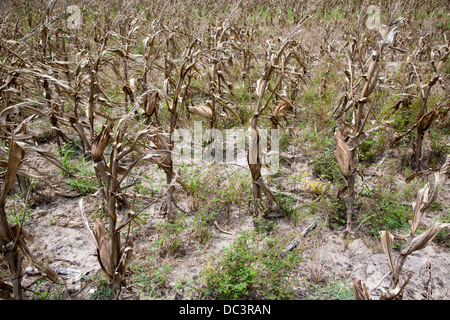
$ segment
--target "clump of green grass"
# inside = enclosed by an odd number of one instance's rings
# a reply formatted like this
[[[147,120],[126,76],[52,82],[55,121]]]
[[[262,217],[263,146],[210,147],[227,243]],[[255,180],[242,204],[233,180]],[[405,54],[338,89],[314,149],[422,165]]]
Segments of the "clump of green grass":
[[[257,298],[264,297],[270,299],[290,299],[294,297],[295,291],[293,288],[294,274],[300,259],[297,251],[289,252],[283,255],[281,251],[286,245],[275,236],[267,236],[266,241],[259,250],[257,233],[246,231],[241,233],[229,247],[225,248],[223,256],[211,266],[204,269],[202,274],[205,285],[203,293],[208,296],[216,295],[221,299],[240,299],[252,297]]]
[[[335,154],[336,147],[332,136],[332,132],[328,133],[324,131],[319,132],[316,126],[312,127],[305,125],[301,132],[301,135],[299,139],[302,143],[301,146],[306,156],[310,158],[310,166],[316,176],[332,182],[339,183],[344,181],[338,165]]]
[[[382,230],[401,230],[409,227],[408,222],[412,217],[412,211],[410,206],[400,203],[401,196],[401,192],[394,190],[376,187],[372,188],[365,186],[364,190],[360,194],[360,201],[363,208],[363,213],[361,216],[361,221],[364,222],[365,231],[376,236]]]
[[[347,282],[334,279],[332,279],[324,284],[317,285],[313,285],[310,295],[309,294],[308,299],[313,300],[354,300],[353,290],[351,285]]]
[[[71,189],[83,195],[93,193],[98,190],[98,186],[94,171],[93,165],[90,163],[83,157],[79,160],[79,147],[76,143],[67,144],[59,150],[60,160],[63,167],[68,171],[76,175],[76,178],[72,177],[62,170],[61,172],[65,178],[65,181]]]
[[[96,276],[93,280],[93,281],[97,288],[94,292],[90,294],[90,299],[95,300],[112,300],[115,298],[114,291],[111,284],[110,285],[105,277]]]
[[[166,220],[158,224],[157,229],[157,233],[158,237],[156,242],[153,244],[158,248],[160,256],[172,255],[173,256],[181,253],[181,233],[189,226],[184,214],[178,213],[172,222]]]
[[[130,281],[140,289],[138,289],[142,296],[153,299],[157,298],[157,290],[160,288],[166,288],[168,283],[168,278],[172,270],[172,266],[168,265],[159,265],[158,260],[153,250],[149,255],[142,258],[135,262],[132,267],[132,274],[130,277]]]
[[[26,191],[21,194],[15,194],[10,197],[8,196],[6,209],[8,222],[11,224],[16,224],[20,225],[28,223],[32,219],[31,216],[33,209],[24,206],[26,202],[25,199],[27,191]],[[30,188],[34,188],[31,185]]]

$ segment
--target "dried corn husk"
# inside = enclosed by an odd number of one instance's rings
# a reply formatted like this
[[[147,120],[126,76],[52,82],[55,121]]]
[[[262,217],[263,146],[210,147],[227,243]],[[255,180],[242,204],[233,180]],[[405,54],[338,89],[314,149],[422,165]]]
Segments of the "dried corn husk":
[[[97,136],[92,143],[91,150],[91,154],[94,161],[96,163],[102,160],[104,151],[110,139],[110,135],[112,127],[111,125],[109,126],[104,125],[101,132]]]
[[[117,265],[118,261],[114,258],[113,251],[114,244],[112,242],[111,236],[104,225],[101,219],[97,218],[95,221],[95,228],[93,233],[96,241],[98,259],[103,270],[110,278],[113,278],[115,271],[115,266]]]
[[[336,156],[340,170],[344,177],[347,179],[350,175],[354,168],[354,163],[352,153],[349,148],[349,146],[345,143],[344,138],[341,133],[337,129],[334,136],[336,143]]]
[[[281,102],[281,103],[277,105],[274,109],[272,113],[272,116],[279,118],[285,117],[292,109],[292,105],[290,103],[286,102]]]
[[[207,105],[198,105],[200,106],[188,107],[189,111],[206,119],[212,119],[213,117],[213,112],[211,108]]]
[[[434,109],[436,110],[432,110],[423,115],[420,119],[418,124],[420,131],[426,131],[430,127],[433,122],[437,117],[439,113],[439,108]]]
[[[152,116],[156,109],[158,100],[159,98],[158,92],[155,92],[148,98],[147,103],[144,107],[145,108],[145,112],[148,117]]]

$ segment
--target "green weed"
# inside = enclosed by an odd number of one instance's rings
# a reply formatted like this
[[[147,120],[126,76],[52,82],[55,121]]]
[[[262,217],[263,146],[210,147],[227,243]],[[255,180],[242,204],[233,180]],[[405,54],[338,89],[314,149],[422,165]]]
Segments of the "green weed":
[[[246,231],[241,233],[229,247],[225,248],[223,257],[212,266],[204,269],[202,273],[205,283],[204,293],[208,296],[215,294],[221,299],[239,299],[248,298],[251,292],[258,297],[265,297],[269,299],[291,299],[294,295],[294,291],[292,287],[293,278],[291,278],[295,271],[300,260],[297,252],[292,252],[282,255],[281,251],[284,245],[277,237],[269,237],[261,249],[258,248],[258,241],[256,233]]]

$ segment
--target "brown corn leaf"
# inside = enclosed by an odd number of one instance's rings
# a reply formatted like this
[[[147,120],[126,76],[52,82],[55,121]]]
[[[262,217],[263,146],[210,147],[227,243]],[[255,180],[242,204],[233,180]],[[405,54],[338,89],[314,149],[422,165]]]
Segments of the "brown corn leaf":
[[[428,199],[427,202],[424,203],[422,208],[421,210],[425,211],[428,207],[431,204],[435,201],[438,195],[442,182],[440,175],[438,172],[435,172],[434,177],[435,175],[435,182],[433,188],[429,193]]]
[[[394,275],[395,277],[395,271],[392,254],[392,248],[394,239],[394,235],[393,235],[388,231],[384,230],[380,232],[380,234],[382,245],[383,250],[388,258],[389,264]]]
[[[405,179],[406,182],[408,183],[414,179],[415,178],[425,173],[433,172],[438,171],[440,170],[438,169],[429,169],[421,171],[420,171],[413,174],[412,174]]]
[[[117,131],[116,140],[115,138],[115,143],[119,145],[120,144],[123,142],[124,138],[131,120],[130,114],[127,114],[120,119]]]
[[[277,206],[280,211],[281,209],[281,208],[275,197],[270,190],[265,184],[262,178],[260,177],[254,182],[257,184],[261,187],[264,192],[269,199],[270,201],[274,202]]]
[[[0,126],[4,126],[6,123],[6,115],[13,113],[17,113],[22,112],[29,113],[37,115],[44,117],[49,116],[36,108],[29,106],[32,104],[33,106],[35,105],[39,105],[43,106],[43,104],[39,104],[41,103],[34,101],[28,100],[3,109],[0,113]]]
[[[129,147],[124,148],[124,150],[119,153],[116,158],[118,160],[120,160],[125,156],[134,151],[138,152],[139,153],[140,151],[136,146],[140,140],[150,132],[150,130],[140,130],[135,137],[133,142],[131,146]]]
[[[335,153],[338,163],[341,172],[346,179],[350,176],[350,173],[353,169],[353,164],[351,152],[348,145],[346,144],[342,135],[339,131],[335,131],[335,135],[334,136],[336,143],[336,151]]]
[[[123,86],[122,91],[129,97],[131,102],[134,103],[134,95],[132,90],[129,84]]]
[[[277,105],[274,109],[272,113],[273,116],[277,118],[281,118],[285,116],[292,110],[292,106],[290,103],[286,102],[281,102],[281,103]]]
[[[58,156],[52,152],[42,149],[23,143],[23,146],[27,152],[28,150],[36,152],[41,156],[54,165],[65,172],[71,177],[75,177],[76,175],[65,168],[61,163]]]
[[[77,121],[78,120],[74,117],[70,116],[69,119],[70,126],[77,132],[81,139],[81,140],[87,144],[88,148],[91,148],[91,144],[90,139],[88,139],[86,135],[83,127],[81,123]]]
[[[19,239],[18,243],[21,250],[27,258],[40,272],[43,275],[50,280],[58,284],[65,284],[65,281],[59,277],[55,271],[51,269],[48,265],[45,265],[37,261],[37,260],[31,253],[26,245],[24,240],[22,239],[24,238],[19,238]]]
[[[10,149],[8,161],[8,168],[6,173],[5,182],[4,180],[0,201],[0,205],[2,208],[5,204],[6,197],[8,192],[15,182],[15,176],[25,154],[25,150],[22,143],[11,140],[11,144]]]
[[[426,131],[430,127],[433,122],[437,117],[439,113],[439,108],[434,109],[436,110],[432,110],[423,115],[418,122],[419,128],[422,131]]]
[[[93,231],[95,237],[98,250],[97,252],[98,256],[97,257],[103,270],[108,276],[112,278],[115,272],[115,264],[113,260],[111,255],[112,249],[112,243],[110,239],[110,236],[101,219],[97,218],[94,224],[94,233]]]
[[[169,155],[171,151],[165,150],[151,150],[144,155],[138,158],[134,161],[126,168],[118,167],[123,170],[119,170],[119,174],[123,175],[122,176],[122,177],[119,181],[118,185],[120,185],[127,176],[131,171],[133,167],[134,167],[141,162],[145,160],[148,160],[155,156],[160,156]]]
[[[450,228],[450,223],[443,223],[435,222],[428,230],[419,236],[415,237],[412,241],[407,247],[402,250],[401,254],[404,255],[408,255],[415,251],[422,249],[427,246],[430,241],[442,230],[445,228]]]
[[[157,106],[157,102],[159,98],[158,92],[156,91],[148,98],[147,103],[144,107],[145,108],[145,112],[148,117],[152,116],[155,111]]]
[[[419,190],[418,195],[414,204],[413,209],[413,213],[412,230],[411,234],[414,235],[418,227],[423,214],[423,212],[422,207],[423,203],[427,202],[429,188],[427,183],[425,187]]]
[[[110,134],[113,126],[112,125],[106,126],[108,125],[104,125],[101,131],[97,136],[92,143],[91,148],[91,154],[94,161],[94,162],[98,162],[102,160],[104,151],[110,139]]]
[[[350,151],[356,148],[370,136],[365,132],[362,132],[362,133],[354,138],[350,138],[347,142],[346,144],[347,144]]]
[[[15,71],[19,72],[21,74],[25,75],[29,75],[42,78],[51,82],[68,92],[73,93],[73,91],[70,85],[67,81],[60,80],[49,75],[44,71],[36,68],[34,69],[16,69]]]
[[[211,108],[206,105],[199,105],[201,106],[188,107],[189,111],[206,119],[212,119],[213,117],[213,113]]]
[[[414,205],[413,219],[412,226],[412,234],[415,234],[420,222],[420,220],[428,207],[430,205],[435,201],[438,195],[441,184],[440,174],[436,171],[434,175],[435,177],[435,182],[433,187],[431,191],[429,189],[428,184],[423,188],[419,191],[418,196]]]

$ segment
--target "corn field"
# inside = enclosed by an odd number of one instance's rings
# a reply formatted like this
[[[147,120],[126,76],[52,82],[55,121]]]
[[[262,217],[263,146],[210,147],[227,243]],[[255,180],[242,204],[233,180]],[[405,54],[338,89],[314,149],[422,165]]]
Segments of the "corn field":
[[[362,239],[385,256],[381,264],[386,275],[375,284],[354,274],[346,288],[353,299],[413,299],[407,292],[419,275],[408,271],[407,261],[426,246],[449,253],[450,205],[448,177],[450,173],[450,49],[450,3],[443,1],[256,1],[73,0],[0,1],[0,299],[158,299],[173,298],[194,299],[310,299],[317,290],[301,297],[299,279],[306,273],[323,285],[325,267],[305,267],[316,243],[335,233],[345,246]],[[82,242],[97,263],[86,266],[59,243],[58,256],[51,250],[53,234],[70,228],[75,240]],[[235,252],[246,257],[238,269],[225,269],[227,259]],[[183,280],[177,271],[191,264],[196,281]],[[252,240],[238,242],[243,231],[258,235],[256,248],[247,247]],[[226,271],[240,284],[224,285]],[[233,243],[227,255],[219,251]],[[286,262],[281,271],[272,264]],[[180,142],[185,143],[181,162]],[[448,285],[450,278],[438,280]]]

